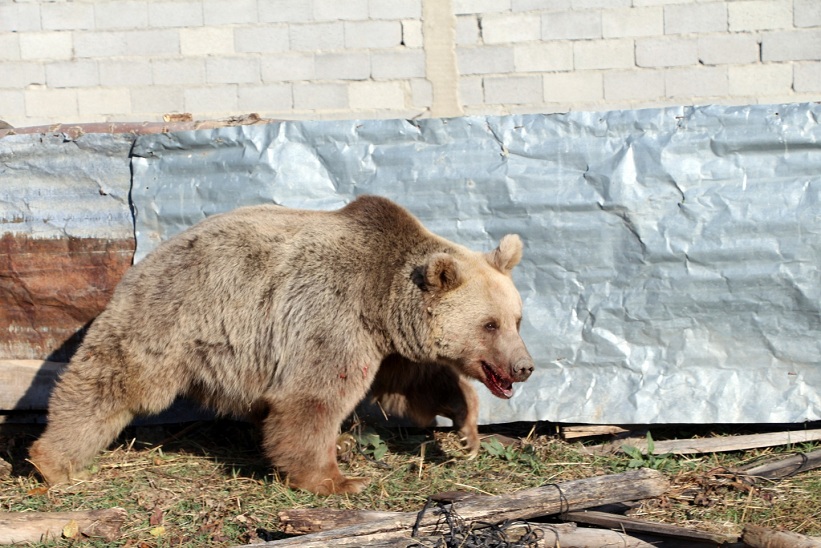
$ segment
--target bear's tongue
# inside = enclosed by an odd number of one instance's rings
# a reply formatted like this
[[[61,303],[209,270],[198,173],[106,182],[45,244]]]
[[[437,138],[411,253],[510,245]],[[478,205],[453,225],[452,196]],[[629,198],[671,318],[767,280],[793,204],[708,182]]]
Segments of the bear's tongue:
[[[484,383],[491,392],[496,396],[503,399],[509,399],[513,394],[513,390],[512,383],[499,376],[488,364],[483,362],[482,365],[485,375],[485,379]]]

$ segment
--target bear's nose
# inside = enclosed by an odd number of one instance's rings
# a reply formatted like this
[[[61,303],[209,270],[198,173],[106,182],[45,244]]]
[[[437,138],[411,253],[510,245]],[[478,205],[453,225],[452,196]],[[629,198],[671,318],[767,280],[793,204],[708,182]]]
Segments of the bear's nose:
[[[527,380],[534,370],[534,365],[532,359],[529,357],[521,358],[514,363],[512,370],[515,382],[521,382]]]

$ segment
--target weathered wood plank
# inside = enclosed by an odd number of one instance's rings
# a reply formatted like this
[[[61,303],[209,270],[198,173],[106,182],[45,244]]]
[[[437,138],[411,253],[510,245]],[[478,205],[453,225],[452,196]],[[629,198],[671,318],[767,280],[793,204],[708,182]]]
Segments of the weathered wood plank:
[[[787,431],[759,434],[678,440],[654,441],[654,454],[693,454],[736,451],[783,445],[788,445],[813,441],[821,440],[821,429],[814,429],[810,430]],[[646,454],[648,449],[646,440],[641,439],[589,447],[588,450],[594,453],[610,453],[620,451],[623,445],[632,445]]]
[[[36,410],[41,411],[47,409],[48,398],[61,370],[66,364],[58,362],[35,360],[0,359],[0,409],[24,411]]]
[[[780,458],[763,463],[756,464],[742,468],[739,471],[752,480],[761,479],[776,479],[819,468],[821,468],[821,449],[804,454],[797,454]]]

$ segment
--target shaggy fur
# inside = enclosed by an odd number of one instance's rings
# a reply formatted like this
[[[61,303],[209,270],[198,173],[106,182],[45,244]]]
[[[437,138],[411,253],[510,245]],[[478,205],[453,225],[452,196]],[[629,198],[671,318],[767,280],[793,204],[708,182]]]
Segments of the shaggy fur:
[[[270,205],[247,207],[209,218],[162,244],[125,275],[104,312],[96,319],[51,395],[48,428],[31,449],[31,460],[49,483],[67,481],[88,465],[136,415],[160,413],[179,396],[193,397],[221,414],[263,416],[263,447],[272,464],[287,475],[290,485],[323,494],[361,491],[367,480],[342,476],[335,461],[335,440],[340,424],[374,384],[373,394],[388,409],[428,424],[436,414],[448,415],[461,429],[472,452],[478,450],[476,394],[462,376],[481,379],[496,396],[510,397],[513,382],[526,380],[534,366],[518,333],[522,302],[509,276],[522,254],[518,236],[506,236],[496,250],[486,255],[474,252],[431,234],[405,210],[384,198],[362,197],[334,213],[292,210]]]

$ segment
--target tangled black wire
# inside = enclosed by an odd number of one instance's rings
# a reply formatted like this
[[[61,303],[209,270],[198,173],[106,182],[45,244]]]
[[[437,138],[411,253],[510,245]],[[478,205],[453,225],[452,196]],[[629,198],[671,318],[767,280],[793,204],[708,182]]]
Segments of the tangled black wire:
[[[427,548],[531,548],[536,546],[543,537],[542,531],[534,528],[526,522],[520,521],[505,521],[500,524],[495,524],[478,521],[468,524],[453,508],[453,504],[434,500],[429,498],[418,514],[412,532],[412,538],[418,538],[419,528],[425,514],[434,506],[436,507],[433,511],[439,516],[433,532],[424,539],[420,538],[417,545]],[[512,539],[510,534],[513,529],[517,529],[516,540]]]

